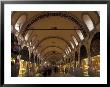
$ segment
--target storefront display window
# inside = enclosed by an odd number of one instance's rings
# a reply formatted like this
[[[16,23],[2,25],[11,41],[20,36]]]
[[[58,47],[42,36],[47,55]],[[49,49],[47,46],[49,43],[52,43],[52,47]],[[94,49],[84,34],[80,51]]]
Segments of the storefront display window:
[[[95,76],[99,76],[100,70],[100,55],[96,55],[98,56],[95,56],[91,58],[92,60],[92,69],[95,75]]]
[[[21,60],[20,61],[20,65],[19,76],[22,77],[20,76],[25,76],[26,71],[27,67],[27,61]]]
[[[88,76],[88,58],[85,58],[81,60],[81,66],[83,73],[84,76]]]

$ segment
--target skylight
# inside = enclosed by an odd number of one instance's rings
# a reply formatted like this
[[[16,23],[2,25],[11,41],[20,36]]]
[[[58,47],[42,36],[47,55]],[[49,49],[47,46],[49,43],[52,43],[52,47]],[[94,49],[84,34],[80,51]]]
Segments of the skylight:
[[[77,33],[80,39],[83,40],[84,39],[83,35],[80,30],[76,30]]]
[[[77,47],[78,43],[75,37],[73,35],[72,37]]]
[[[95,28],[94,27],[93,23],[91,19],[88,15],[84,15],[83,18],[83,19],[89,30],[90,31],[91,31]]]

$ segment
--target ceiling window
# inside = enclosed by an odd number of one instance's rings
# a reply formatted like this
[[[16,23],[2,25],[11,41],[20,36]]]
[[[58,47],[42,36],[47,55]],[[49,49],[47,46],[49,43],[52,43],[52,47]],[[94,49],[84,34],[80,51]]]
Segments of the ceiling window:
[[[65,50],[66,54],[70,54],[69,53],[68,49]]]
[[[15,25],[15,29],[19,32],[26,19],[26,15],[22,15],[17,21]]]
[[[75,37],[73,35],[72,37],[77,47],[78,43]]]
[[[68,50],[71,52],[70,46],[69,48],[68,46]]]
[[[77,33],[80,39],[83,40],[84,39],[83,35],[80,30],[76,30]]]
[[[89,30],[90,31],[91,31],[95,28],[94,27],[93,23],[91,19],[88,15],[83,15],[83,19]]]
[[[72,42],[70,40],[70,43],[73,49],[74,49],[74,46]]]

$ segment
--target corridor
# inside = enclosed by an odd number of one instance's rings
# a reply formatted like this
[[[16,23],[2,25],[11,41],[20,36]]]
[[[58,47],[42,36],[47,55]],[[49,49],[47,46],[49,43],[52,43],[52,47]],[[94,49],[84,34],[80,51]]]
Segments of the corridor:
[[[12,11],[11,16],[11,68],[11,76],[14,77],[100,77],[100,16],[99,12],[95,11]]]

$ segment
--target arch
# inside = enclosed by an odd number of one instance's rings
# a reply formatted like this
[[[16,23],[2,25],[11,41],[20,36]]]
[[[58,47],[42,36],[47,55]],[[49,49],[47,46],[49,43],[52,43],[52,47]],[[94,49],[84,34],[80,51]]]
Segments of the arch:
[[[44,60],[48,61],[56,63],[54,62],[57,62],[63,58],[63,57],[62,53],[56,52],[53,53],[53,51],[49,51],[44,54],[45,56],[44,55]],[[49,60],[47,60],[47,59],[48,59]]]
[[[24,23],[25,23],[26,19],[26,15],[21,15],[18,19],[15,25],[15,29],[19,32]]]
[[[94,75],[95,76],[100,76],[100,32],[96,32],[98,33],[95,33],[91,41],[90,47],[91,57],[90,66],[92,70],[92,72]],[[98,71],[99,71],[99,72],[98,73]]]
[[[100,54],[100,32],[97,32],[92,39],[90,47],[91,57],[95,56]]]
[[[45,13],[41,13],[34,16],[24,25],[23,30],[24,33],[21,35],[25,35],[26,28],[27,30],[33,23],[38,21],[44,18],[47,18],[53,16],[59,16],[71,21],[72,22],[78,25],[80,29],[82,29],[83,34],[84,32],[84,36],[88,36],[87,35],[84,30],[85,29],[87,29],[86,25],[82,22],[81,22],[79,18],[78,18],[72,14],[71,14],[68,12],[69,13],[65,12],[43,12]]]
[[[81,73],[82,71],[82,76],[88,76],[88,58],[86,57],[88,57],[86,48],[83,44],[80,49],[80,67],[82,68]]]
[[[40,44],[46,40],[54,38],[59,39],[65,42],[68,46],[68,48],[69,46],[72,51],[72,47],[70,43],[63,38],[61,37],[55,36],[51,36],[53,37],[47,37],[43,39],[40,41],[39,42],[39,43],[35,46],[37,50],[37,46],[38,48]]]
[[[51,47],[54,47],[60,49],[63,53],[67,55],[65,51],[63,51],[65,50],[58,46],[47,46],[49,47],[45,47],[45,48],[41,50],[40,54],[44,53],[42,52]]]
[[[80,61],[83,59],[88,57],[86,48],[83,44],[80,49]]]
[[[91,19],[89,15],[85,14],[84,16],[83,14],[83,19],[89,31],[92,31],[94,29],[94,25],[92,20]]]
[[[98,25],[100,22],[100,11],[94,11],[98,19],[97,23],[94,23],[95,28],[97,24]],[[93,18],[93,20],[94,20],[94,19]]]

